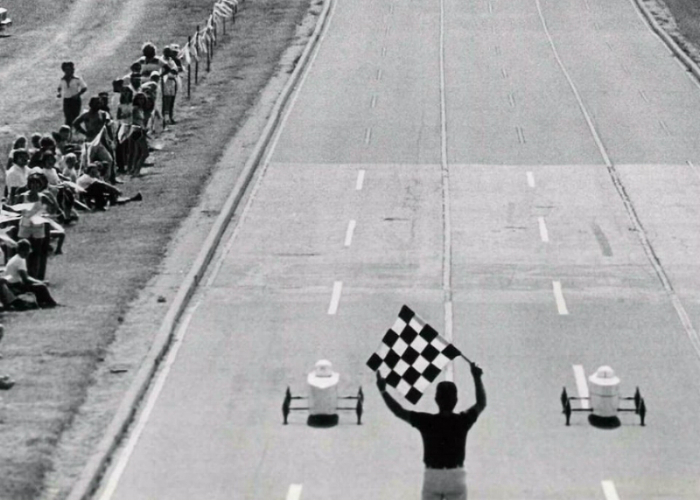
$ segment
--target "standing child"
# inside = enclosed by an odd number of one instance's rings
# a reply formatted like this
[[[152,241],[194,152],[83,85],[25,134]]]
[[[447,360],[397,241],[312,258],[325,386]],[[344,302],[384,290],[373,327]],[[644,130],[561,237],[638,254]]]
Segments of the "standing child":
[[[175,124],[173,117],[175,99],[178,89],[178,81],[176,71],[166,66],[163,70],[163,117],[165,121],[166,114],[167,115],[171,124]]]
[[[69,61],[62,63],[61,68],[64,74],[60,81],[57,91],[57,98],[63,98],[63,110],[66,125],[72,126],[73,121],[77,118],[81,111],[82,102],[81,97],[87,90],[87,86],[81,77],[75,75],[75,67],[73,62]]]

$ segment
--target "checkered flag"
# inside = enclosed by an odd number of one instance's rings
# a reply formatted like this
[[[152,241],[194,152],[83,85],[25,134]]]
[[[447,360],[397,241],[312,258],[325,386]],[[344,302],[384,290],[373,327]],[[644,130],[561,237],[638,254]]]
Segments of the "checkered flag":
[[[366,363],[374,371],[379,370],[380,375],[386,379],[387,384],[397,389],[411,404],[416,404],[420,399],[427,388],[438,376],[444,367],[452,360],[463,354],[404,304],[395,323],[386,333],[378,349]]]

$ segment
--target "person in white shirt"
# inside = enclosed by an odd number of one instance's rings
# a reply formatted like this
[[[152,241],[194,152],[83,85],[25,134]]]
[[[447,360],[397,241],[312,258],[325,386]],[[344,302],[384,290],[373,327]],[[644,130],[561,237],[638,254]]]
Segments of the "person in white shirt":
[[[62,173],[64,177],[71,182],[76,183],[78,178],[78,163],[76,155],[72,153],[68,153],[63,158],[65,166]]]
[[[7,199],[9,204],[16,204],[19,193],[26,188],[29,169],[27,166],[29,159],[29,152],[25,149],[15,149],[12,154],[12,163],[6,174],[5,180],[8,191]]]
[[[56,163],[56,158],[52,151],[48,151],[43,154],[42,160],[42,166],[38,173],[43,173],[47,180],[49,186],[56,186],[60,183],[60,179],[57,172],[55,167]]]
[[[81,111],[82,103],[81,97],[87,90],[87,86],[82,78],[74,74],[75,70],[74,62],[62,62],[61,68],[64,74],[59,83],[57,95],[58,98],[63,98],[63,110],[66,125],[72,126],[73,122],[79,115]]]
[[[29,241],[22,239],[17,244],[17,254],[10,259],[7,264],[2,279],[7,285],[9,289],[13,294],[18,295],[25,293],[32,293],[36,297],[39,307],[46,308],[54,307],[58,305],[50,293],[44,282],[30,277],[27,271],[27,264],[26,260],[31,252],[31,245]]]

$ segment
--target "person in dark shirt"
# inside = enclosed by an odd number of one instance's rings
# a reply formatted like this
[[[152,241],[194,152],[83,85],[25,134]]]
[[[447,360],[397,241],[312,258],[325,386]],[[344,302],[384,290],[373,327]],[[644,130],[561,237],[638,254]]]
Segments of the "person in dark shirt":
[[[437,414],[411,411],[404,409],[386,390],[386,382],[377,371],[377,386],[388,408],[398,417],[419,430],[422,437],[424,451],[423,458],[425,469],[421,500],[467,500],[466,472],[464,468],[466,442],[467,434],[486,406],[486,394],[482,379],[483,371],[478,365],[470,362],[471,372],[475,382],[476,403],[466,411],[458,413],[453,412],[458,400],[456,384],[445,380],[437,385],[435,399],[439,409]]]

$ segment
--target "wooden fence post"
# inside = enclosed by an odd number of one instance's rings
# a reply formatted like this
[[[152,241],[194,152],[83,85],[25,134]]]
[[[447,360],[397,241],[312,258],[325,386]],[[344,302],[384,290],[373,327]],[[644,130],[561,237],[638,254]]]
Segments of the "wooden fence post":
[[[198,62],[198,60],[201,55],[198,49],[198,57],[195,63],[195,85],[198,84],[199,60]],[[196,26],[197,34],[194,36],[196,37],[195,41],[195,45],[199,46],[198,41],[199,43],[199,35],[200,37],[199,30],[199,25]]]
[[[190,60],[190,64],[188,64],[187,69],[187,95],[188,101],[191,97],[191,58]],[[190,51],[190,55],[191,53],[191,46],[192,48],[191,41],[192,40],[191,36],[188,36],[188,48]]]

